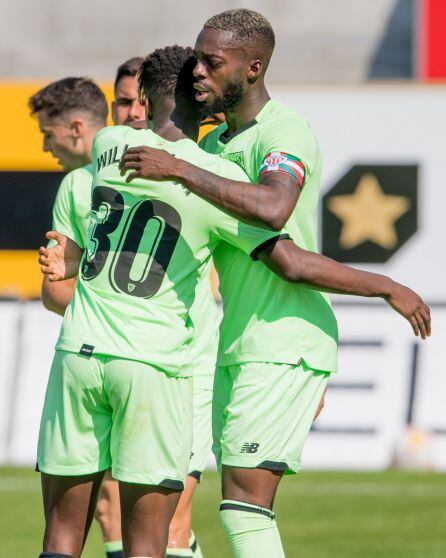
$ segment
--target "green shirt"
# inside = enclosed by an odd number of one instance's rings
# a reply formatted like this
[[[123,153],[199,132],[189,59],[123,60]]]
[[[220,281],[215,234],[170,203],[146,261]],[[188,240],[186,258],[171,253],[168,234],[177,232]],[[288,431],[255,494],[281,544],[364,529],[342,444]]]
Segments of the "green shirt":
[[[202,168],[234,180],[247,180],[245,173],[236,165],[219,157],[207,154],[189,139],[169,143],[149,130],[136,130],[123,126],[104,128],[96,135],[92,151],[92,159],[95,165],[92,193],[92,210],[87,241],[74,296],[66,313],[56,348],[86,354],[103,354],[147,362],[172,374],[190,376],[194,369],[192,340],[194,325],[190,310],[196,296],[196,287],[203,275],[212,252],[224,240],[249,255],[259,245],[278,234],[242,224],[189,192],[178,183],[136,179],[127,185],[118,168],[118,163],[123,152],[130,146],[146,145],[163,149]]]
[[[93,172],[94,168],[93,163],[69,172],[62,180],[58,190],[53,208],[53,228],[76,242],[79,246],[84,247],[90,217],[91,203],[91,192]]]
[[[227,245],[220,245],[214,254],[214,262],[219,275],[224,314],[220,327],[219,353],[217,363],[221,366],[249,362],[297,363],[302,358],[309,367],[326,371],[335,371],[337,367],[337,324],[327,295],[298,284],[287,283],[268,271],[261,263],[252,261],[249,257]],[[271,153],[288,154],[292,159],[301,161],[305,170],[305,181],[297,205],[285,228],[295,243],[306,250],[317,252],[317,208],[319,196],[321,169],[321,157],[318,144],[307,122],[294,110],[280,103],[269,100],[253,121],[228,138],[220,135],[227,130],[227,125],[223,124],[205,136],[200,145],[209,153],[219,154],[224,158],[235,162],[243,168],[252,182],[258,182],[259,170],[265,168],[264,162]]]

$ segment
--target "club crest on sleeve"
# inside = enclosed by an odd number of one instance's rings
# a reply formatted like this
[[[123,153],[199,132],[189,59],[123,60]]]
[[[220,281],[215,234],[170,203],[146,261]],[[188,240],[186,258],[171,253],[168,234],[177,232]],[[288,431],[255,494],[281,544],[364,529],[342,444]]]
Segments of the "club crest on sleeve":
[[[278,170],[279,165],[282,164],[286,163],[288,159],[287,155],[285,153],[279,152],[271,152],[266,158],[264,162],[264,163],[267,167],[267,170],[272,170],[270,171]]]
[[[305,168],[303,163],[298,157],[279,151],[272,151],[264,159],[261,165],[259,173],[260,176],[268,172],[276,172],[289,174],[292,178],[296,180],[302,189],[305,179]]]

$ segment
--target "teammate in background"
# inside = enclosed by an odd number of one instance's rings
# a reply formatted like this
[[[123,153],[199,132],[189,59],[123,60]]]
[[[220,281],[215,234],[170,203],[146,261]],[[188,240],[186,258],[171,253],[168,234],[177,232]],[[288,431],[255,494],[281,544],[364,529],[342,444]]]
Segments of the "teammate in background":
[[[220,507],[221,518],[234,554],[237,558],[279,558],[284,554],[272,507],[280,480],[286,471],[298,472],[302,449],[327,378],[337,367],[337,328],[328,298],[322,293],[302,285],[293,286],[280,280],[259,266],[254,266],[244,254],[234,252],[231,265],[219,269],[220,255],[218,249],[213,258],[219,274],[224,313],[220,329],[219,349],[214,387],[213,416],[214,450],[222,475],[223,500]],[[212,204],[243,221],[278,231],[284,227],[298,245],[314,254],[314,261],[303,269],[304,274],[314,272],[314,277],[300,280],[323,290],[369,296],[382,296],[409,320],[416,335],[426,338],[430,333],[430,319],[427,307],[421,303],[413,313],[402,310],[408,291],[395,306],[395,292],[401,288],[386,278],[378,278],[371,291],[355,279],[356,272],[345,266],[325,268],[328,259],[317,256],[316,219],[321,167],[319,148],[311,130],[296,111],[270,99],[264,84],[264,75],[274,48],[274,33],[268,21],[258,13],[243,8],[225,12],[209,19],[196,40],[196,97],[210,113],[224,111],[227,122],[206,136],[201,145],[205,150],[236,162],[245,170],[254,184],[227,180],[162,151],[145,147],[129,149],[121,159],[122,172],[133,171],[126,180],[143,178],[175,181]],[[274,269],[279,261],[285,278],[296,278],[292,269],[298,259],[285,255],[291,241],[283,240],[262,251],[258,257]],[[230,268],[238,270],[229,281],[227,274]]]
[[[118,67],[114,84],[114,99],[111,105],[111,112],[113,121],[115,125],[130,125],[140,121],[145,121],[144,105],[139,102],[135,78],[143,60],[143,57],[133,57],[122,64]]]
[[[92,169],[90,155],[93,139],[98,130],[106,125],[108,110],[105,96],[95,83],[85,78],[67,78],[50,84],[33,95],[28,102],[32,113],[37,116],[40,129],[43,135],[43,151],[50,152],[68,174],[62,180],[57,195],[53,211],[58,218],[64,217],[72,221],[73,234],[78,238],[84,239],[86,235],[86,227],[89,220],[91,204],[91,191]],[[47,309],[63,315],[74,291],[75,279],[51,284],[44,276],[42,288],[42,302]]]

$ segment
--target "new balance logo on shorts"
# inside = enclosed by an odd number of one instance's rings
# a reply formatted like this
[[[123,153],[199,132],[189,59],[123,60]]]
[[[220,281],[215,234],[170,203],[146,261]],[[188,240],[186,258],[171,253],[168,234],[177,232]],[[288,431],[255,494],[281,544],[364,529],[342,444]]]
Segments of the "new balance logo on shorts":
[[[241,449],[240,453],[255,453],[257,452],[259,447],[259,443],[244,443]]]

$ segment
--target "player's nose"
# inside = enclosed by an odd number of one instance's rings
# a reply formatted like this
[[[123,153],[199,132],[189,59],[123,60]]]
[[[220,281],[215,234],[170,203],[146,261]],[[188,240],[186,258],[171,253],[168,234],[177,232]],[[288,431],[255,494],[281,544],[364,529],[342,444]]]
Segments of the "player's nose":
[[[205,66],[202,62],[198,60],[195,67],[194,66],[193,75],[197,80],[204,79],[207,77]]]

